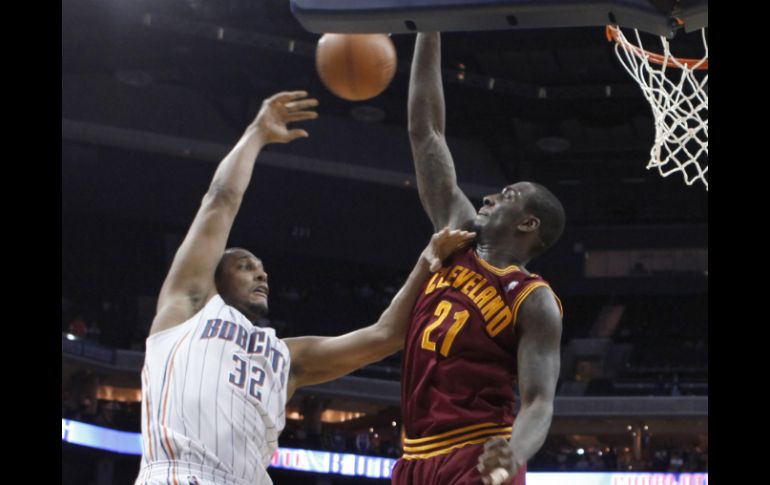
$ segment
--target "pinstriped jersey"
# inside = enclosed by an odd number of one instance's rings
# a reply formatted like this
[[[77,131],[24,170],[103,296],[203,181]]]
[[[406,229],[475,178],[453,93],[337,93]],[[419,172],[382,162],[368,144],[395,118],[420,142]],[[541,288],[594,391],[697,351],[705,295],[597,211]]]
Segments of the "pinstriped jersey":
[[[527,272],[516,266],[497,268],[480,258],[472,245],[457,251],[444,261],[443,267],[425,284],[413,310],[402,361],[402,410],[406,436],[404,452],[404,459],[416,459],[439,453],[445,445],[460,445],[460,437],[438,439],[443,436],[463,432],[469,439],[480,440],[486,435],[510,433],[514,417],[514,387],[517,376],[517,358],[518,335],[516,327],[521,307],[528,296],[539,287],[549,287],[542,277]],[[438,441],[433,444],[425,444],[434,438]]]
[[[196,483],[197,476],[216,483],[272,483],[265,470],[277,446],[277,439],[285,423],[285,408],[290,357],[286,344],[277,338],[273,329],[256,327],[243,315],[215,294],[198,313],[184,323],[153,335],[147,339],[145,361],[142,373],[142,468],[136,483],[140,484],[159,476],[158,467],[166,467],[167,483]]]

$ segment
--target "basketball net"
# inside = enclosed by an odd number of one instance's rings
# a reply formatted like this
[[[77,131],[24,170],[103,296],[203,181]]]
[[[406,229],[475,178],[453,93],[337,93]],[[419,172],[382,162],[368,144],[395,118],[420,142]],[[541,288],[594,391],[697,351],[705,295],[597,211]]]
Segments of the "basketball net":
[[[702,182],[708,191],[708,49],[705,28],[700,31],[705,52],[703,57],[698,59],[677,58],[671,54],[669,43],[665,37],[660,37],[663,55],[644,50],[638,30],[633,29],[634,34],[630,41],[618,27],[608,26],[606,30],[608,39],[615,42],[615,52],[624,67],[640,86],[645,97],[651,105],[655,124],[655,139],[646,169],[656,168],[663,177],[680,172],[689,186],[698,181]]]

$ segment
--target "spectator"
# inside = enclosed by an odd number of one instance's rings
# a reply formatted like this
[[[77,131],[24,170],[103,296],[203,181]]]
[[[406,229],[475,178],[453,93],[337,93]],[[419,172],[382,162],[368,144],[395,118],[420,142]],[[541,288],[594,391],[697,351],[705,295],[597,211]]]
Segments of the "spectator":
[[[86,322],[81,315],[77,315],[74,319],[70,321],[68,328],[69,332],[79,338],[85,338],[88,331],[88,327]]]
[[[356,451],[360,453],[367,453],[370,449],[371,443],[370,438],[368,432],[361,432],[356,435],[355,445],[356,443]]]

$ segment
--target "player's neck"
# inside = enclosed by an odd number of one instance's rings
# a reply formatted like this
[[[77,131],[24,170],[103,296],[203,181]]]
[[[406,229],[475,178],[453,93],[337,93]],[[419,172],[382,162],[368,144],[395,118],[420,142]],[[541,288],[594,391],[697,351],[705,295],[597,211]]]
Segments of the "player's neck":
[[[514,244],[508,245],[504,245],[497,243],[492,243],[488,241],[481,240],[477,242],[476,249],[478,256],[494,266],[500,268],[504,268],[513,265],[524,267],[529,260],[525,257],[525,252],[516,247]]]
[[[264,317],[264,314],[251,311],[251,309],[247,306],[241,305],[225,300],[225,304],[226,303],[234,308],[240,312],[244,316],[255,326],[260,326],[259,324]]]

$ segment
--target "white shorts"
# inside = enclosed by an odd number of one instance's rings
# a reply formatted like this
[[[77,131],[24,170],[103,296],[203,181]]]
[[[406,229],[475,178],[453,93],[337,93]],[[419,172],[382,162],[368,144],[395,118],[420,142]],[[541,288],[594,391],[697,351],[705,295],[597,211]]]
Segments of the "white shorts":
[[[176,461],[160,461],[142,467],[134,485],[272,485],[272,481],[266,470],[262,469],[258,472],[255,481],[251,482],[205,465]]]

